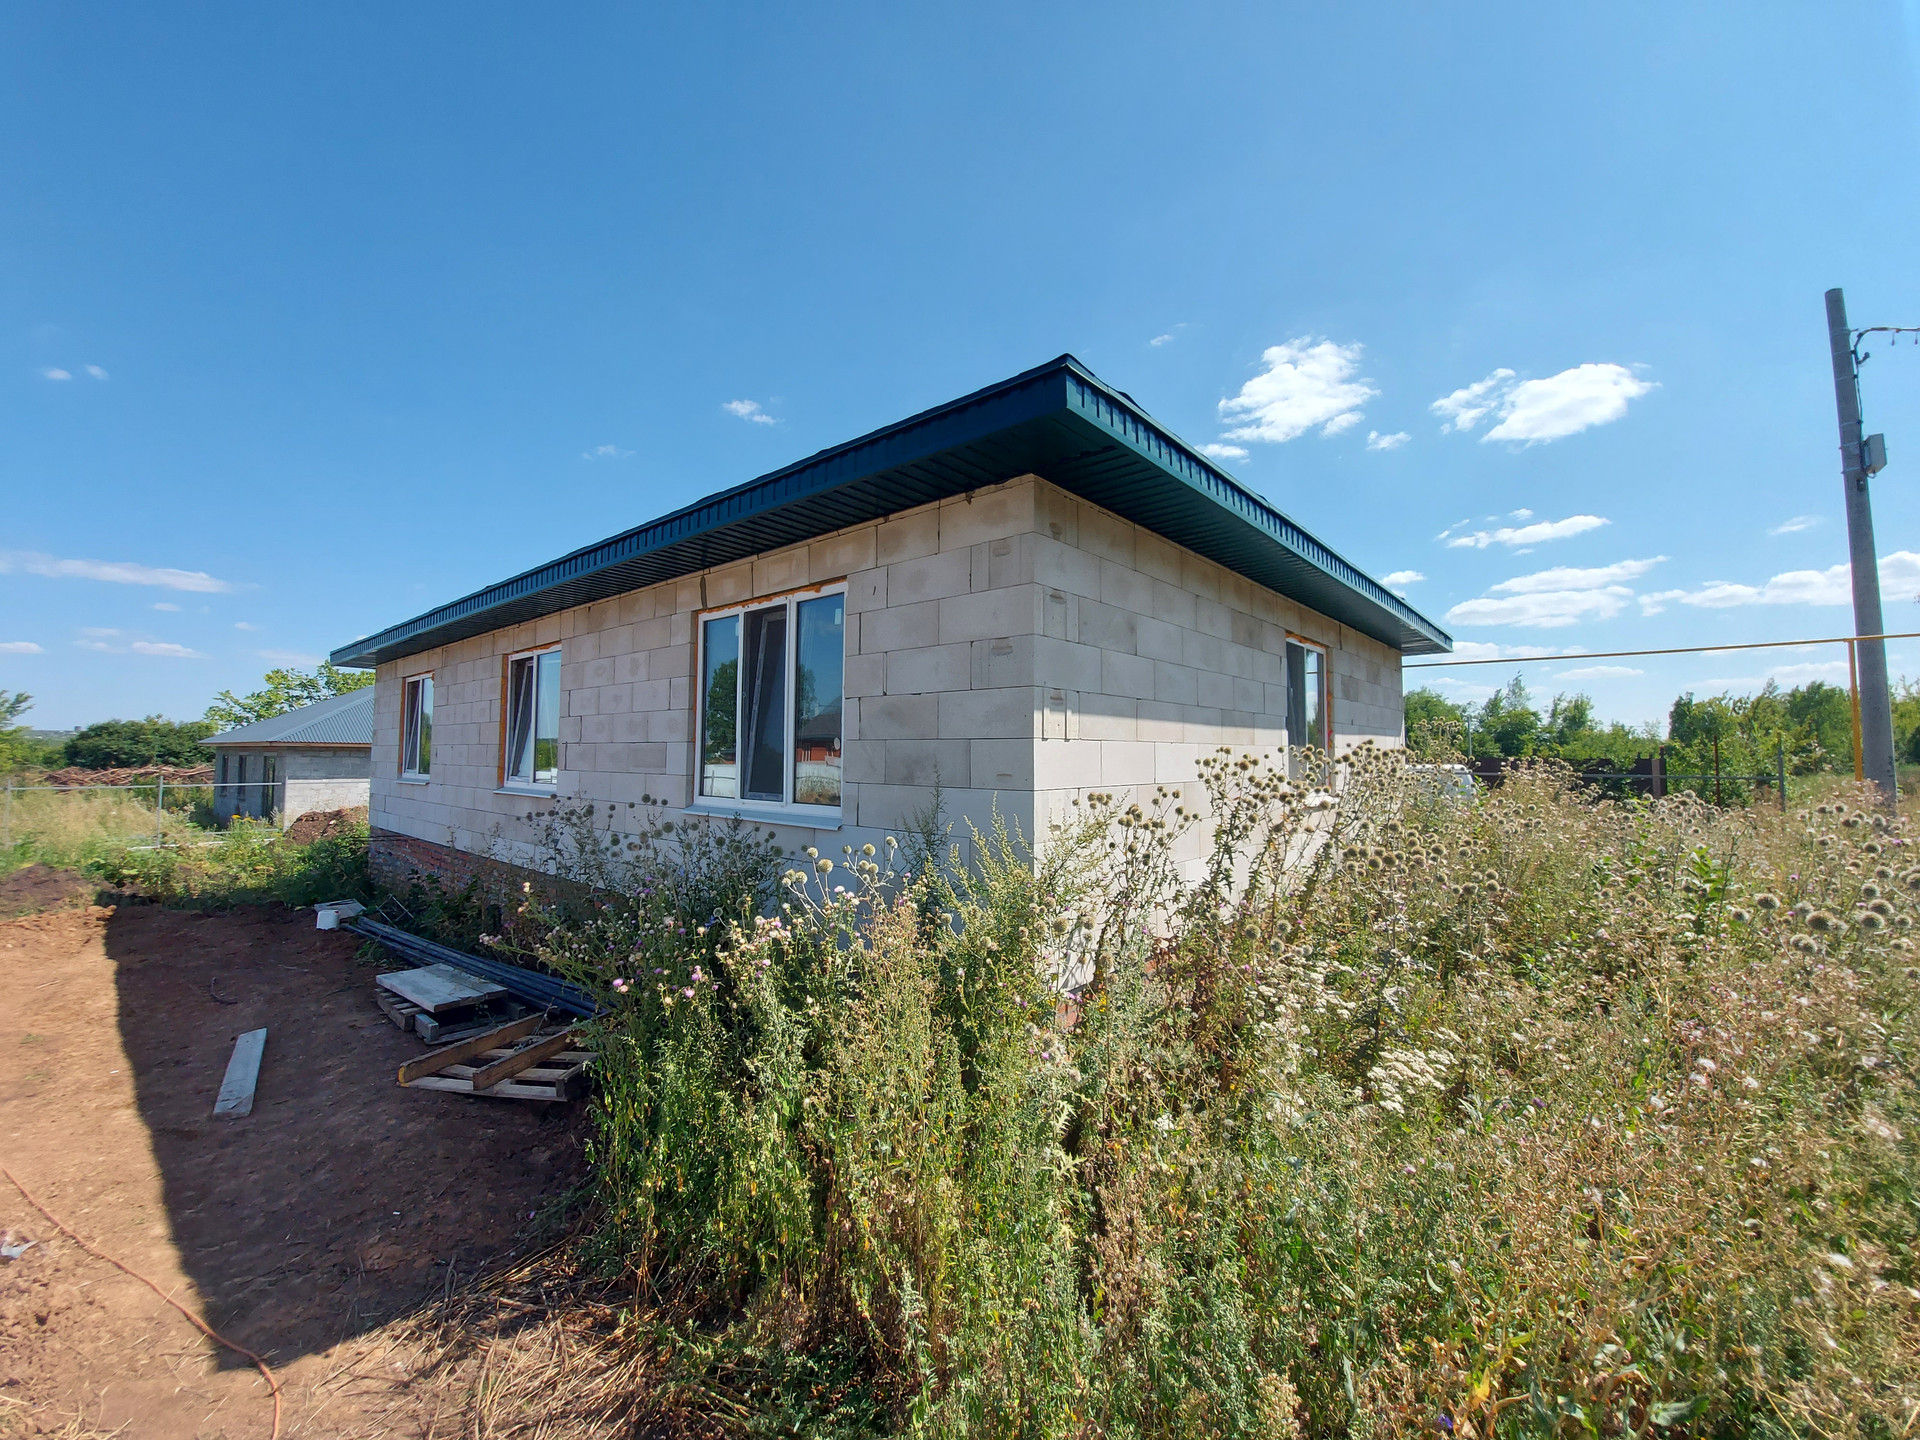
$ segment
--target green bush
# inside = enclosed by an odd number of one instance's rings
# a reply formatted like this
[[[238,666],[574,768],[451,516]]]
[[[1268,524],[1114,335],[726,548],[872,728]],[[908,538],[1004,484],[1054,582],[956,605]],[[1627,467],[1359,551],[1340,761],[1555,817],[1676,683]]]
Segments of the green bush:
[[[90,860],[86,868],[107,882],[166,904],[216,908],[275,901],[295,907],[333,899],[371,900],[372,892],[367,866],[368,828],[364,822],[305,845],[293,843],[274,824],[237,817],[226,832],[181,832],[160,846],[122,846]]]
[[[174,722],[156,715],[140,720],[106,720],[85,727],[64,741],[64,760],[67,765],[90,769],[153,766],[194,766],[212,763],[212,750],[199,743],[216,729],[209,721]]]

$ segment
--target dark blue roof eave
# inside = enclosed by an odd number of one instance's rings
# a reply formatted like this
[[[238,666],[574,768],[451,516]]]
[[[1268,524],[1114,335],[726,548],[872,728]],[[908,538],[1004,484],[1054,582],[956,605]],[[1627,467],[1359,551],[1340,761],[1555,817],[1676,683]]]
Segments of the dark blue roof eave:
[[[1451,650],[1447,633],[1156,424],[1128,398],[1104,385],[1069,355],[813,456],[335,650],[336,665],[372,665],[724,564],[1031,472],[1409,655]]]

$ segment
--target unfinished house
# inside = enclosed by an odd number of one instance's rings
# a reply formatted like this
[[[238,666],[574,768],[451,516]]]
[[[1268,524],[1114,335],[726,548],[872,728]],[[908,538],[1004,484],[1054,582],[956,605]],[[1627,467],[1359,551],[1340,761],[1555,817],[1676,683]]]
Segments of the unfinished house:
[[[480,854],[536,866],[536,822],[557,805],[589,801],[618,828],[687,815],[750,818],[793,848],[881,843],[940,793],[957,840],[998,815],[1031,839],[1072,799],[1096,788],[1122,797],[1195,780],[1197,760],[1217,747],[1398,745],[1402,732],[1401,657],[1449,650],[1448,634],[1176,438],[1069,356],[811,457],[338,649],[335,664],[376,668],[371,807],[376,871],[393,881],[413,870],[460,882]]]
[[[214,810],[223,824],[238,816],[278,820],[283,827],[305,814],[368,805],[373,723],[377,697],[371,686],[209,737],[201,742],[215,750]]]

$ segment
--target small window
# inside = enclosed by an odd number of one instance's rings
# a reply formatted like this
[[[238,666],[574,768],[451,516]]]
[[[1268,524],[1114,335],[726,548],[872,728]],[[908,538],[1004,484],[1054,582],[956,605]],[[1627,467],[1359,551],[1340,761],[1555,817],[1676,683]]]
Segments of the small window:
[[[412,678],[406,681],[403,708],[403,731],[401,761],[402,776],[422,778],[429,776],[432,732],[433,680],[430,674]]]
[[[559,770],[560,650],[551,650],[512,658],[509,662],[505,780],[510,784],[551,787],[557,784]]]
[[[1328,728],[1328,709],[1326,685],[1326,655],[1319,648],[1290,640],[1286,645],[1288,700],[1287,727],[1290,747],[1310,746],[1325,753],[1330,751]]]
[[[270,819],[277,808],[277,755],[268,754],[262,757],[261,778],[259,790],[258,816],[263,819]]]
[[[841,803],[843,674],[845,645],[845,594],[834,591],[759,602],[704,619],[701,626],[700,769],[700,797],[772,804],[837,806]]]

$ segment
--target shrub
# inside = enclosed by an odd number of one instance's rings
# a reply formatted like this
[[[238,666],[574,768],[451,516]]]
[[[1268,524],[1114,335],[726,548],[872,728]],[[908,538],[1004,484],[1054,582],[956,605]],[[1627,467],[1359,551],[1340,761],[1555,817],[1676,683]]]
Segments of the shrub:
[[[677,1345],[734,1424],[758,1401],[776,1428],[968,1435],[1897,1434],[1919,1406],[1912,939],[1920,872],[1909,824],[1832,803],[1793,815],[1582,798],[1554,767],[1524,767],[1475,803],[1447,802],[1393,756],[1363,748],[1311,783],[1256,755],[1215,754],[1197,783],[1129,804],[1095,793],[1047,833],[1036,857],[1002,827],[974,839],[975,864],[904,867],[893,852],[794,857],[769,895],[763,841],[654,827],[637,840],[581,828],[570,852],[603,888],[584,906],[528,898],[516,921],[546,959],[602,996],[596,1254],[685,1317]],[[787,1383],[801,1358],[841,1378],[807,1388]]]

